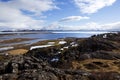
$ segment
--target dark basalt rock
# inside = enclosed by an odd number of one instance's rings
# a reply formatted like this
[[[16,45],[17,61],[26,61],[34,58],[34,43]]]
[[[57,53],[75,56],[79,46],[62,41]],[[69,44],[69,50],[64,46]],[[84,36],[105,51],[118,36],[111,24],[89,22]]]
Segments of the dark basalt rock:
[[[91,53],[91,58],[104,59],[111,60],[120,59],[120,53],[118,51],[117,53],[113,52],[101,51],[96,51],[98,52]]]
[[[0,80],[120,80],[120,74],[117,72],[107,72],[98,71],[96,72],[91,70],[98,69],[100,68],[98,67],[103,67],[105,68],[110,66],[110,65],[100,62],[94,62],[82,65],[89,69],[92,71],[87,71],[83,69],[72,69],[72,62],[75,61],[83,61],[89,59],[93,59],[112,60],[119,60],[120,58],[120,33],[107,33],[109,34],[104,34],[93,36],[89,38],[83,39],[65,39],[69,42],[67,44],[59,46],[54,46],[46,48],[43,48],[31,50],[27,53],[24,55],[13,56],[8,59],[0,61]],[[60,49],[64,47],[64,46],[68,46],[69,48],[61,51]],[[73,40],[75,44],[79,44],[77,46],[73,46],[69,43],[73,42]],[[117,62],[112,62],[116,65],[120,66],[119,61]],[[104,37],[102,36],[107,35]]]
[[[118,47],[113,43],[109,41],[103,40],[105,39],[99,39],[101,40],[93,38],[88,38],[90,39],[87,39],[81,43],[80,43],[78,47],[80,52],[92,52],[100,50],[110,51],[114,49],[118,49]]]

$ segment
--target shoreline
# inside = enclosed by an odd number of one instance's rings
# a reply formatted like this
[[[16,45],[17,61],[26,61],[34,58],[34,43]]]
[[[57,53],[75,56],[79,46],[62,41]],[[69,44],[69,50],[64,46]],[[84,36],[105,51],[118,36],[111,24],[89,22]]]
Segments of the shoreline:
[[[77,38],[73,37],[75,38],[71,37],[67,37],[69,38],[61,38],[48,40],[44,40],[33,38],[15,38],[4,40],[0,40],[0,46],[1,44],[0,49],[1,47],[0,53],[5,52],[3,53],[8,53],[14,51],[15,54],[15,51],[13,50],[17,50],[16,51],[20,49],[23,49],[29,51],[31,46],[47,45],[48,42],[54,42],[59,43],[57,42],[61,40],[65,40],[69,39],[67,40],[72,39],[85,39],[83,38]],[[28,31],[27,34],[29,34]],[[32,41],[35,40],[35,42]],[[34,32],[37,33],[39,32]],[[116,33],[118,32],[113,32]],[[106,34],[108,33],[103,33]],[[99,35],[101,34],[96,34]],[[12,47],[14,48],[9,48]],[[2,49],[3,47],[3,51]],[[8,51],[7,49],[8,47]],[[33,43],[30,43],[31,42]],[[17,55],[17,52],[16,53]]]

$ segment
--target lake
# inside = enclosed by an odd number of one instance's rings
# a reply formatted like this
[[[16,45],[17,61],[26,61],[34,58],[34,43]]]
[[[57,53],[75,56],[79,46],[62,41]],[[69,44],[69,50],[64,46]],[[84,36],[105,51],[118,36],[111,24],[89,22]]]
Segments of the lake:
[[[33,32],[28,33],[30,32],[1,32],[0,34],[14,34],[16,35],[12,35],[0,36],[0,40],[8,39],[19,38],[35,38],[43,40],[53,39],[64,38],[69,37],[84,38],[89,37],[93,35],[105,33],[108,33],[110,31],[50,31],[47,33],[43,33],[35,32],[37,33]]]
[[[7,43],[2,44],[4,43],[0,43],[0,46],[3,51],[4,48],[5,50],[7,46],[8,49],[8,45],[11,49],[12,45],[26,44],[30,45],[29,44],[37,43],[35,42],[46,40],[56,39],[69,37],[82,38],[87,38],[93,35],[102,34],[103,33],[107,33],[110,31],[55,31],[41,32],[36,31],[38,32],[33,31],[35,32],[0,32],[0,41],[8,40],[16,38],[30,38],[31,40],[31,38],[35,40],[22,41],[22,42]]]

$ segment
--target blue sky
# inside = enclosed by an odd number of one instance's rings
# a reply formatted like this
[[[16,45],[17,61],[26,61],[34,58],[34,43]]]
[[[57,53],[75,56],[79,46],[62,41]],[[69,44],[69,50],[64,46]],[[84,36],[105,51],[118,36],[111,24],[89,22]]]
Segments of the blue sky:
[[[120,11],[120,0],[0,0],[0,28],[1,30],[14,29],[12,30],[21,29],[38,29],[57,30],[98,30],[120,30],[120,15],[119,17]]]

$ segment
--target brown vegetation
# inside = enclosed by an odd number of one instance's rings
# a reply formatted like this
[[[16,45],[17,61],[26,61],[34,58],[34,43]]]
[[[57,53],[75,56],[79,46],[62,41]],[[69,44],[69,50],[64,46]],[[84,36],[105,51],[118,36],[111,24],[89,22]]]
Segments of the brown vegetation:
[[[32,40],[34,39],[26,38],[16,38],[12,39],[0,41],[1,44],[14,43],[22,42],[25,41]]]
[[[13,55],[19,55],[24,54],[28,52],[28,50],[24,49],[15,49],[17,50],[13,50],[7,51],[8,54]]]
[[[112,72],[112,71],[120,73],[120,60],[111,60],[97,59],[86,59],[88,60],[80,61],[73,61],[72,64],[72,69],[78,69],[76,70],[81,69],[87,71],[93,71],[96,72],[94,71],[99,72]]]

